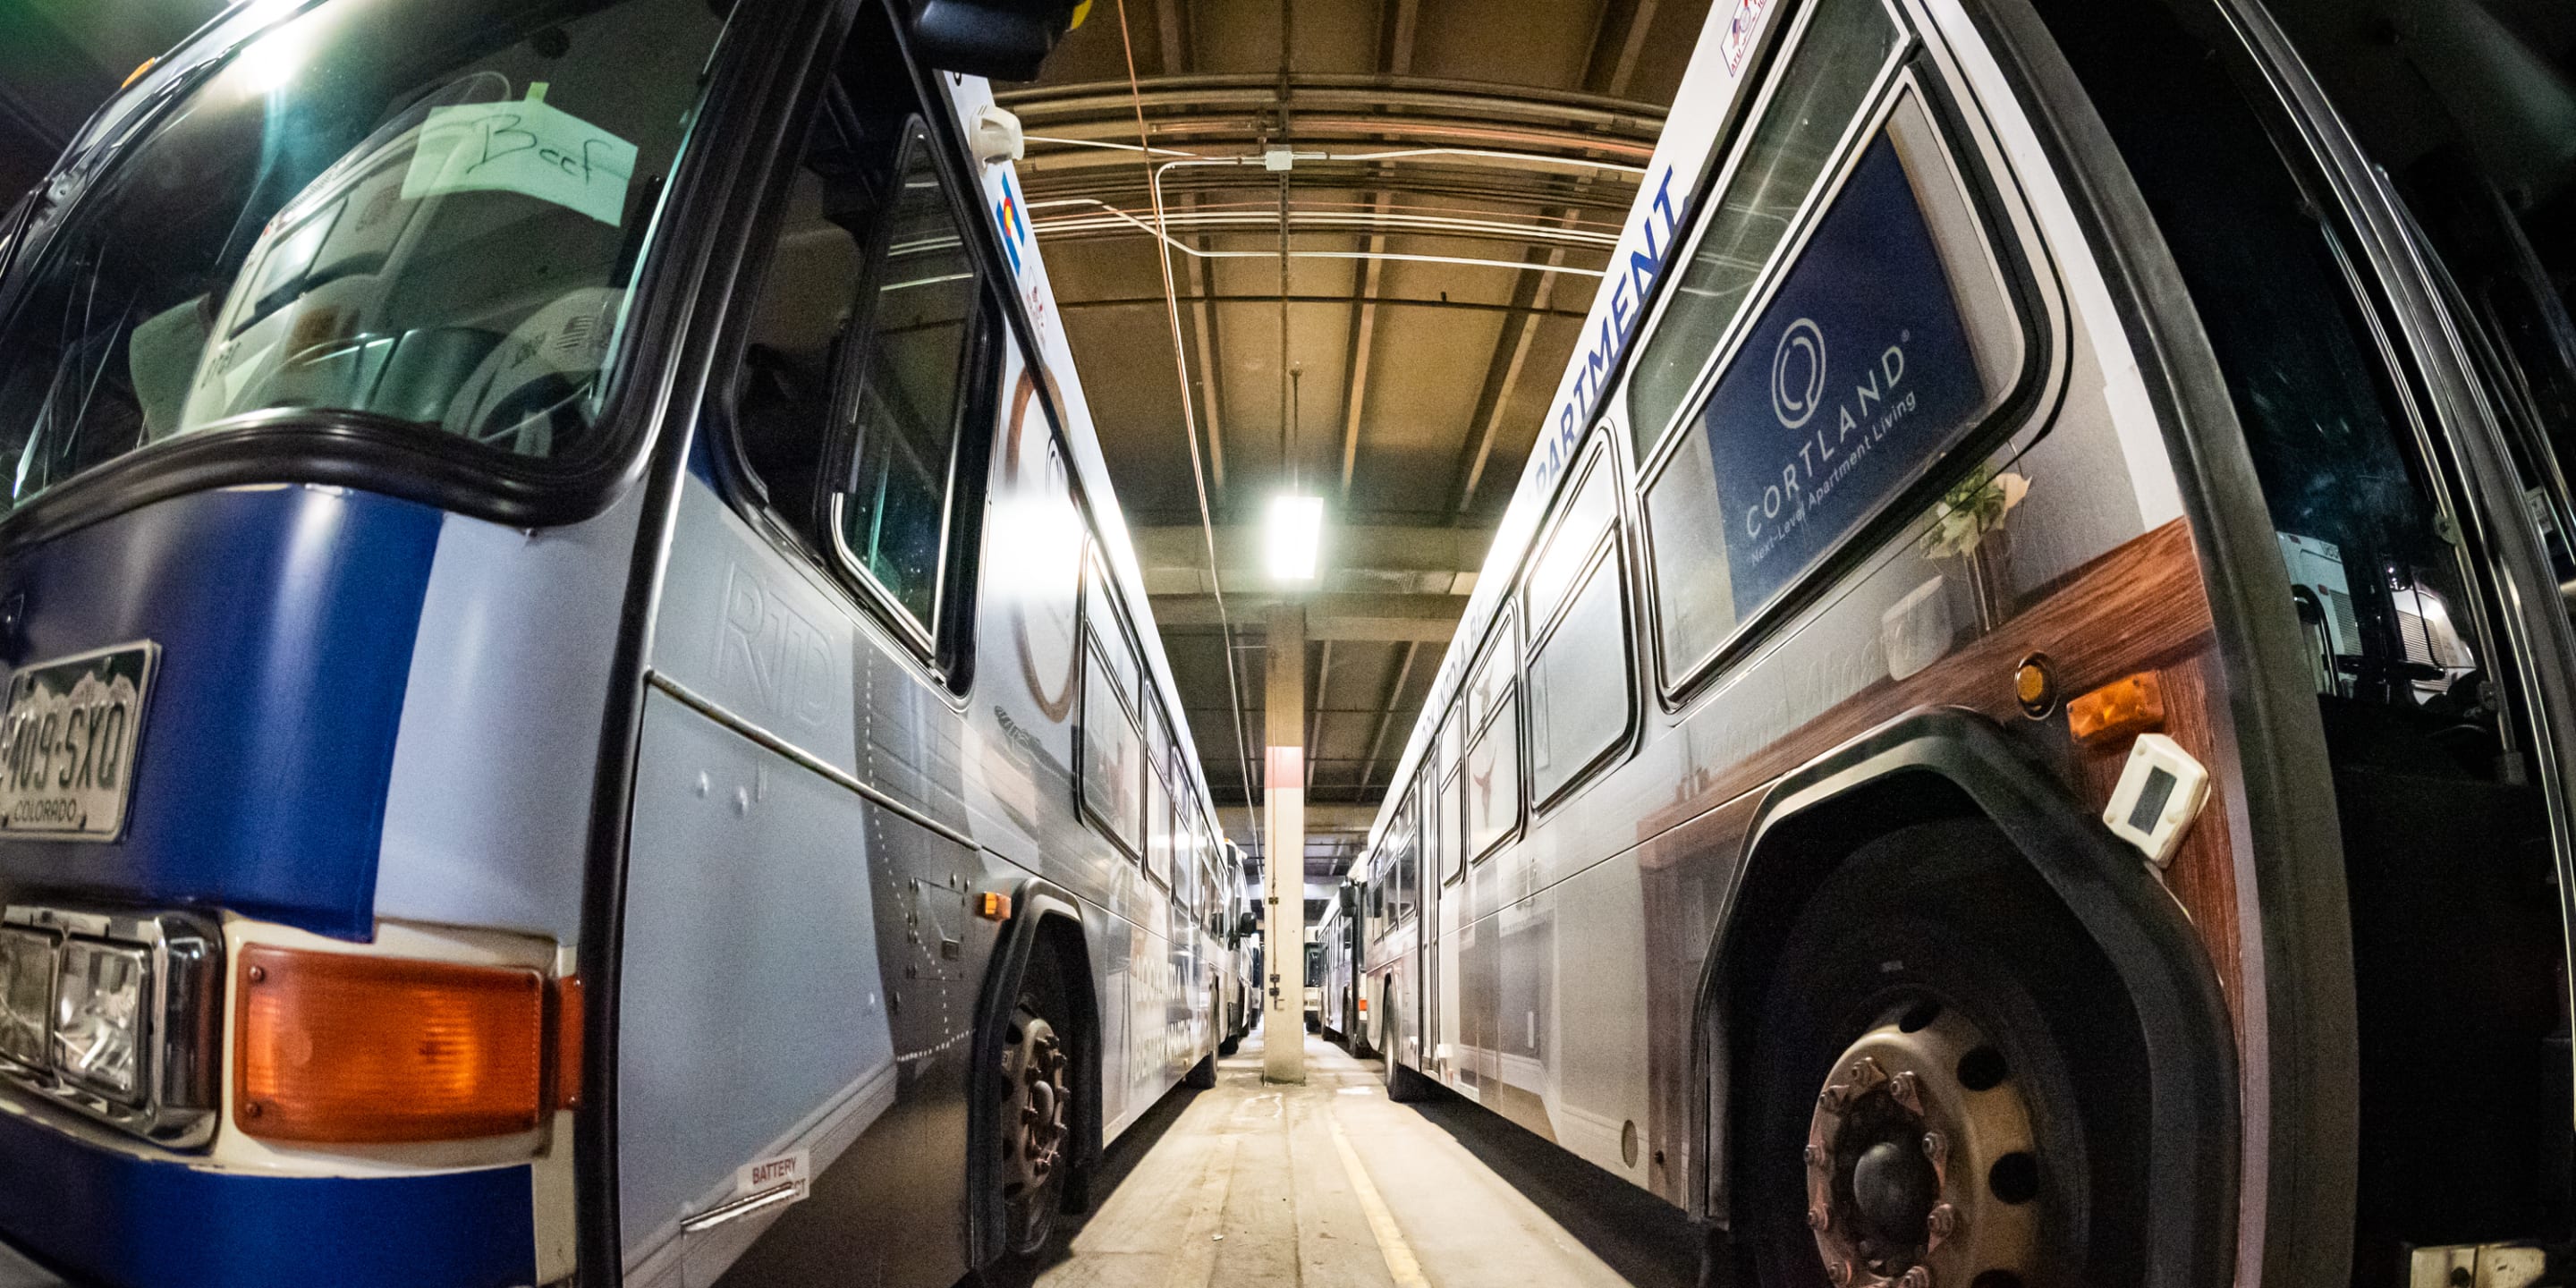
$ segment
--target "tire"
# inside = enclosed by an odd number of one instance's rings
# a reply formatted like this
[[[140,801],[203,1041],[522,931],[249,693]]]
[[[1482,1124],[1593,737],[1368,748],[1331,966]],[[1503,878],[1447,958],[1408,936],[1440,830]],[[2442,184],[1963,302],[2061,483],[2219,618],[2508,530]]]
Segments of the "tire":
[[[1183,1076],[1182,1084],[1192,1089],[1203,1090],[1215,1087],[1217,1082],[1216,1057],[1210,1054],[1194,1064]]]
[[[1357,1005],[1357,991],[1356,986],[1349,996],[1351,1024],[1345,1035],[1345,1047],[1354,1058],[1374,1058],[1380,1054],[1374,1040],[1374,1019],[1360,1012]]]
[[[1433,1088],[1438,1085],[1430,1076],[1395,1060],[1389,1060],[1388,1065],[1387,1093],[1390,1101],[1397,1103],[1418,1103],[1429,1099]]]
[[[1393,1049],[1395,1043],[1391,1040],[1385,1057],[1386,1075],[1386,1092],[1390,1101],[1397,1103],[1415,1103],[1425,1100],[1434,1084],[1431,1078],[1403,1062]],[[1391,986],[1380,1002],[1381,1014],[1393,1015]]]
[[[997,1096],[990,1149],[1004,1216],[1004,1266],[1034,1258],[1049,1242],[1058,1214],[1066,1208],[1078,1141],[1076,1114],[1084,1072],[1077,1058],[1072,1006],[1052,949],[1043,947],[1029,961],[999,1054],[994,1085]]]
[[[1843,1263],[1849,1283],[1903,1279],[1915,1264],[1942,1288],[2128,1286],[2140,1283],[2147,1172],[2146,1054],[2125,995],[2092,940],[1999,833],[1983,821],[1955,820],[1911,827],[1865,845],[1828,878],[1792,923],[1758,1000],[1739,996],[1739,1120],[1731,1201],[1744,1282],[1766,1288],[1829,1288],[1828,1257]]]
[[[1217,1046],[1217,1054],[1221,1057],[1231,1057],[1238,1053],[1240,1046],[1240,1034],[1230,1034]]]
[[[1414,1069],[1404,1064],[1394,1050],[1395,1043],[1390,1034],[1385,1055],[1386,1091],[1390,1101],[1398,1103],[1413,1103],[1424,1100],[1430,1080]],[[1378,1015],[1393,1015],[1393,992],[1391,984],[1381,992]]]

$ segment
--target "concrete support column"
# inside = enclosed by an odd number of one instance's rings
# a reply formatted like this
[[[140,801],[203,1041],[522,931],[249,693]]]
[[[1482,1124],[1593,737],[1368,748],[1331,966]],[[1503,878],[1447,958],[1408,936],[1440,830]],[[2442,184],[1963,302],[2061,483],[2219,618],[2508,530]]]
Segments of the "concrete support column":
[[[1302,604],[1291,602],[1273,608],[1268,619],[1265,695],[1264,852],[1263,860],[1266,908],[1265,954],[1269,977],[1263,1027],[1265,1081],[1302,1084],[1306,1080],[1303,1055],[1305,968],[1304,864],[1305,700],[1305,613]]]

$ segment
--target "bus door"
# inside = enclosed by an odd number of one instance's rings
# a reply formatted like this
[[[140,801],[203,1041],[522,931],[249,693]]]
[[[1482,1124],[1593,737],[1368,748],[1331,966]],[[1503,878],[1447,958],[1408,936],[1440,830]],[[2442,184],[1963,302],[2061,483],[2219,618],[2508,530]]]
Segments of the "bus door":
[[[2575,571],[2562,463],[2575,336],[2538,254],[2567,259],[2566,239],[2537,252],[2528,231],[2558,227],[2531,202],[2568,184],[2568,162],[2517,159],[2529,229],[2482,158],[2515,111],[2445,116],[2443,88],[2377,66],[2424,50],[2361,48],[2330,27],[2253,23],[2234,71],[2152,6],[2121,4],[2050,20],[2144,194],[2230,388],[2288,580],[2331,771],[2349,901],[2359,1133],[2355,1283],[2393,1283],[2410,1246],[2474,1243],[2564,1227],[2570,1209],[2564,896],[2568,854],[2571,653],[2557,585]],[[2454,69],[2464,83],[2491,81],[2492,67]],[[2450,51],[2480,63],[2506,47]]]
[[[999,388],[1019,367],[970,232],[974,207],[913,80],[871,7],[788,166],[773,241],[679,495],[656,625],[635,785],[620,994],[619,1177],[623,1247],[630,1284],[702,1284],[749,1252],[745,1270],[849,1274],[847,1245],[814,1235],[859,1228],[878,1283],[961,1272],[955,1215],[965,1210],[964,1135],[931,1127],[962,1122],[978,979],[995,935],[967,906],[982,873],[962,802],[960,694],[985,457]]]

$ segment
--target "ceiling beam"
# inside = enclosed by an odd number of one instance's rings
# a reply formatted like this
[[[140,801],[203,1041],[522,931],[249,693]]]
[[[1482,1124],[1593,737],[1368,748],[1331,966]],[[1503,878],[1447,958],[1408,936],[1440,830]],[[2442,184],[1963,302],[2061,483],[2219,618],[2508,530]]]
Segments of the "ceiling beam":
[[[1297,73],[1288,82],[1301,111],[1316,106],[1381,111],[1386,108],[1451,110],[1467,116],[1544,119],[1582,128],[1636,133],[1651,140],[1660,130],[1668,109],[1656,103],[1528,85],[1497,86],[1490,82],[1397,74]],[[1131,123],[1139,99],[1149,116],[1165,109],[1195,105],[1256,109],[1276,109],[1280,78],[1273,72],[1143,78],[1133,98],[1124,81],[1094,81],[1065,86],[1041,86],[998,93],[995,99],[1031,125],[1085,116],[1123,117]]]
[[[1352,321],[1345,368],[1344,424],[1339,494],[1346,504],[1351,493],[1374,358],[1375,323],[1387,241],[1385,231],[1374,230],[1358,240],[1360,248],[1367,256],[1360,271],[1360,288],[1352,304]],[[1388,0],[1381,6],[1383,24],[1379,71],[1391,78],[1406,76],[1411,70],[1419,13],[1419,0]],[[1384,220],[1396,194],[1391,186],[1378,187],[1371,200],[1372,222]],[[1381,175],[1388,175],[1388,166],[1371,167]]]
[[[1308,613],[1307,639],[1413,644],[1444,643],[1453,637],[1469,597],[1462,595],[1390,594],[1324,594],[1304,596]],[[1196,633],[1220,628],[1227,619],[1244,623],[1280,600],[1278,596],[1238,593],[1227,596],[1226,613],[1221,618],[1212,595],[1150,595],[1151,611],[1156,627],[1168,635]]]
[[[1377,303],[1384,308],[1413,308],[1501,313],[1525,313],[1578,320],[1589,315],[1587,310],[1458,300],[1381,297]],[[1060,302],[1056,311],[1061,313],[1114,308],[1162,308],[1166,302],[1160,294],[1143,296],[1101,297]],[[1279,295],[1265,293],[1244,295],[1227,294],[1207,295],[1185,294],[1179,297],[1180,304],[1251,305],[1275,305],[1283,301]],[[1293,294],[1284,298],[1287,303],[1328,305],[1348,303],[1346,296]]]
[[[1423,573],[1470,573],[1480,570],[1494,535],[1490,528],[1380,525],[1354,525],[1328,527],[1321,561],[1333,571],[1373,571]],[[1207,538],[1196,523],[1130,527],[1130,538],[1141,570],[1150,578],[1159,571],[1206,571]],[[1249,524],[1219,524],[1213,533],[1220,571],[1230,585],[1251,586],[1266,582],[1262,528]]]
[[[1198,256],[1184,256],[1189,293],[1194,302],[1191,310],[1197,353],[1198,393],[1209,454],[1210,488],[1209,504],[1215,512],[1223,512],[1223,495],[1227,477],[1222,422],[1220,372],[1223,366],[1214,301],[1218,298],[1211,288],[1208,261]],[[1195,238],[1201,251],[1209,249],[1207,237]],[[1181,396],[1190,398],[1192,391],[1184,389]],[[1191,198],[1194,209],[1199,198]]]
[[[1393,725],[1406,687],[1420,653],[1420,640],[1405,644],[1402,661],[1380,704],[1381,711],[1359,782],[1358,791],[1364,798],[1374,785],[1374,776],[1388,731]]]
[[[1191,62],[1185,0],[1156,0],[1159,46],[1158,55],[1162,76],[1157,79],[1170,80],[1185,75]]]
[[[1587,61],[1584,88],[1595,95],[1615,96],[1625,91],[1639,63],[1658,5],[1658,0],[1612,0],[1605,5]]]
[[[1452,506],[1462,516],[1471,510],[1511,403],[1512,393],[1526,367],[1537,329],[1531,325],[1532,317],[1551,308],[1557,277],[1556,273],[1531,273],[1518,276],[1512,301],[1515,308],[1500,331],[1470,422],[1477,427],[1459,465],[1460,484]],[[1525,255],[1531,263],[1555,266],[1565,258],[1565,247],[1531,248]]]
[[[1373,824],[1378,812],[1378,806],[1370,804],[1326,803],[1309,802],[1305,807],[1306,829],[1310,837],[1319,834],[1364,834]]]
[[[1297,139],[1302,148],[1336,142],[1375,145],[1392,133],[1417,146],[1437,145],[1516,150],[1550,148],[1628,165],[1643,165],[1651,157],[1658,120],[1642,130],[1607,133],[1551,122],[1517,122],[1490,114],[1388,118],[1355,105],[1350,115],[1299,115]],[[1275,138],[1275,117],[1240,113],[1149,117],[1157,147],[1180,146],[1177,140],[1197,140],[1187,146],[1202,149],[1224,146],[1232,139],[1239,155],[1256,156],[1267,125]],[[1133,115],[1070,121],[1029,131],[1033,135],[1125,143],[1135,138]],[[1046,138],[1032,137],[1030,143],[1043,146]]]

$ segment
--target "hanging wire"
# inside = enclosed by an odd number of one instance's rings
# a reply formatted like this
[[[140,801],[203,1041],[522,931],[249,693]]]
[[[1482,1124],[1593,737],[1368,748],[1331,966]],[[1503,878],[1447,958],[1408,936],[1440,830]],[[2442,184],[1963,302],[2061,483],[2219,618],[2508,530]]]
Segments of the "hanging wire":
[[[1265,848],[1244,728],[1233,631],[1221,587],[1222,576],[1213,536],[1213,526],[1181,324],[1168,234],[1164,232],[1164,211],[1157,178],[1150,159],[1153,152],[1145,120],[1125,2],[1118,0],[1119,24],[1138,131],[1151,189],[1162,282],[1171,332],[1187,441],[1213,596],[1217,608],[1230,698],[1229,705],[1254,848],[1266,864],[1275,860]]]

